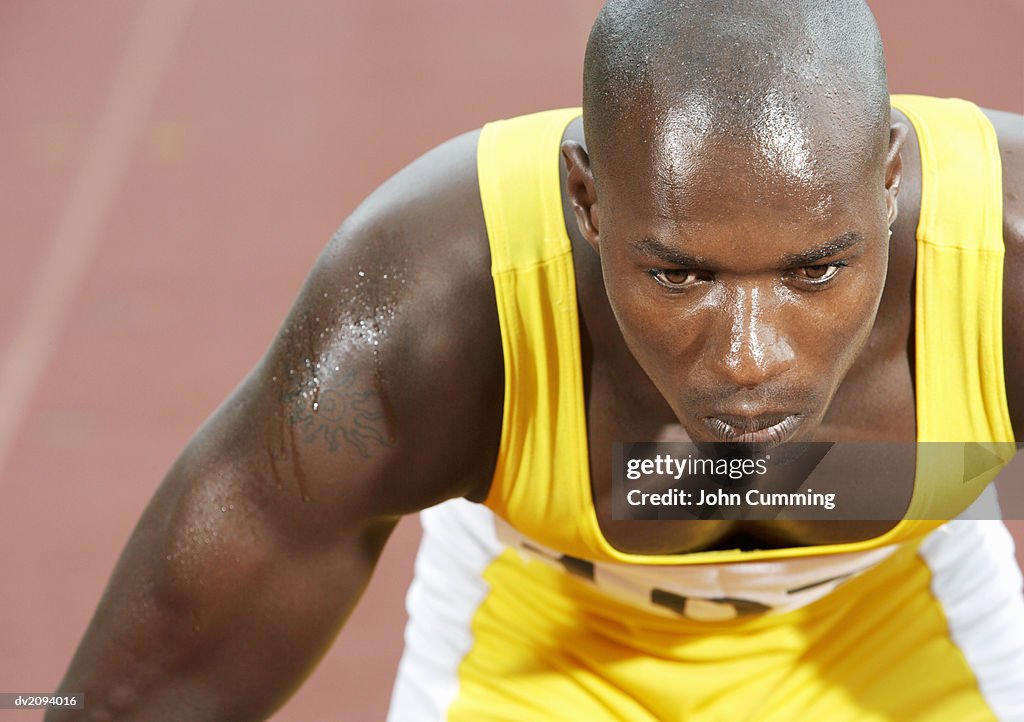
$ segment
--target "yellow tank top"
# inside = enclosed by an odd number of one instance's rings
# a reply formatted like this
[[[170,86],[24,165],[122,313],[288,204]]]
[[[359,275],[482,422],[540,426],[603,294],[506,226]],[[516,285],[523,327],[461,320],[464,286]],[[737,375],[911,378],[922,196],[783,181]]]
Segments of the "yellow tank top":
[[[492,258],[492,270],[503,345],[505,388],[502,432],[497,467],[485,504],[518,531],[549,548],[583,559],[653,565],[670,565],[769,560],[868,550],[921,537],[968,506],[1001,469],[999,465],[965,482],[963,473],[965,442],[982,442],[1006,462],[1013,454],[1013,436],[1006,402],[1002,360],[1002,271],[1003,263],[1001,169],[995,132],[979,108],[965,101],[894,95],[893,102],[913,122],[920,145],[923,182],[917,245],[915,341],[917,441],[949,442],[918,456],[913,495],[905,518],[883,535],[860,542],[750,551],[720,550],[682,554],[644,555],[625,553],[611,546],[599,529],[591,490],[576,291],[571,245],[563,220],[557,151],[566,125],[580,114],[579,108],[551,111],[488,124],[481,132],[478,149],[478,176]]]

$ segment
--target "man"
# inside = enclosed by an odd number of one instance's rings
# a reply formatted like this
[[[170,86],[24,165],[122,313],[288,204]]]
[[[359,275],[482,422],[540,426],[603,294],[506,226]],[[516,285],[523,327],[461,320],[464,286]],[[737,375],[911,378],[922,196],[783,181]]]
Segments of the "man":
[[[456,499],[428,515],[410,631],[393,710],[394,719],[986,719],[1024,714],[1020,688],[1023,613],[1004,534],[995,523],[955,522],[931,534],[926,512],[884,525],[767,521],[621,521],[612,516],[611,448],[619,440],[687,440],[773,447],[792,441],[1009,441],[1024,424],[1024,382],[1021,377],[1024,223],[1019,117],[912,98],[890,115],[878,34],[863,3],[609,2],[594,27],[586,61],[583,123],[570,111],[491,126],[442,145],[384,185],[348,220],[316,265],[295,307],[264,360],[185,449],[143,515],[62,687],[85,692],[94,719],[257,719],[281,705],[315,663],[354,604],[399,516]],[[948,479],[901,479],[919,505]],[[982,492],[960,476],[952,492],[955,516]],[[1002,224],[990,216],[1004,198]]]

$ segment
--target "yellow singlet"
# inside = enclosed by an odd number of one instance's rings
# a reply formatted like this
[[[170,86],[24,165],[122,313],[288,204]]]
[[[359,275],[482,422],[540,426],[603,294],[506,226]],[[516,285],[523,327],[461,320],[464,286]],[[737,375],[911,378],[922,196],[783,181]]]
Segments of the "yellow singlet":
[[[557,151],[565,127],[580,111],[569,108],[486,125],[479,140],[478,170],[504,349],[505,399],[500,453],[486,508],[459,499],[423,513],[425,534],[409,599],[410,623],[390,720],[653,722],[882,722],[959,722],[1024,718],[1024,606],[1010,539],[1000,521],[938,521],[952,517],[976,500],[999,469],[964,482],[962,445],[950,444],[952,458],[919,459],[911,506],[904,520],[879,538],[848,544],[748,551],[729,550],[667,555],[629,555],[610,546],[598,527],[590,486],[576,294],[571,248],[563,222]],[[919,441],[982,442],[1006,459],[1012,436],[1004,392],[1001,333],[1002,229],[1001,172],[994,131],[978,108],[964,101],[900,95],[892,100],[913,122],[921,146],[923,185],[917,244],[916,317],[916,410]]]
[[[963,446],[930,452],[921,461],[907,519],[879,538],[854,543],[748,552],[725,551],[653,556],[622,553],[607,543],[599,529],[592,502],[572,251],[562,214],[556,152],[566,125],[580,112],[570,108],[493,123],[484,128],[479,142],[478,173],[492,256],[492,267],[504,348],[506,390],[501,448],[487,506],[527,537],[570,555],[596,560],[668,565],[788,558],[865,550],[918,537],[965,509],[998,472],[1000,466],[963,484]],[[924,179],[917,246],[916,321],[916,389],[919,442],[1013,442],[1002,370],[1002,219],[1000,162],[994,130],[975,105],[959,100],[941,100],[919,96],[896,96],[892,102],[913,121],[920,144]],[[994,452],[1008,459],[1013,444],[993,447]]]

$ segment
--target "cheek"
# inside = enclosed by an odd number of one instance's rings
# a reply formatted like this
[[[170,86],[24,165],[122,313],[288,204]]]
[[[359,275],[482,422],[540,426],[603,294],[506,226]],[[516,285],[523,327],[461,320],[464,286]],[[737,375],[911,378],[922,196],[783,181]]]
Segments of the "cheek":
[[[815,373],[831,376],[844,375],[865,345],[873,327],[877,307],[876,288],[862,287],[835,294],[825,302],[814,304],[805,304],[799,311],[799,325],[792,333],[799,342],[799,348],[804,358],[814,359]]]
[[[609,263],[602,253],[602,270],[607,298],[618,323],[622,329],[649,329],[653,334],[662,324],[667,305],[659,292],[659,288],[650,274],[631,264],[614,259]]]
[[[606,249],[602,249],[601,256],[602,274],[607,298],[620,327],[627,328],[633,325],[639,317],[643,316],[649,304],[646,299],[647,294],[641,293],[641,287],[647,274],[638,273],[636,269],[609,253]]]
[[[655,283],[649,275],[634,268],[618,269],[615,264],[603,263],[603,271],[607,298],[620,331],[627,347],[640,366],[664,395],[670,391],[659,382],[660,378],[667,375],[670,367],[674,365],[673,359],[678,358],[680,341],[677,330],[681,327],[670,304],[659,303],[651,289],[644,289],[647,283]]]
[[[620,268],[605,268],[605,282],[609,302],[627,346],[640,365],[663,392],[661,381],[671,377],[676,380],[688,376],[687,369],[701,359],[707,353],[704,348],[707,329],[717,323],[715,319],[723,305],[723,289],[714,284],[707,290],[699,293],[674,295],[666,293],[646,271],[630,266]]]
[[[837,303],[847,311],[842,316],[848,316],[848,323],[851,333],[857,333],[866,337],[873,327],[886,282],[888,265],[887,249],[883,247],[870,254],[865,254],[861,261],[851,268],[847,282],[837,289]]]
[[[795,298],[780,311],[781,325],[790,340],[798,358],[797,375],[807,378],[807,383],[834,386],[842,379],[866,346],[874,325],[885,281],[885,264],[861,262],[849,268],[847,273],[831,288],[818,292],[806,294],[790,291]]]

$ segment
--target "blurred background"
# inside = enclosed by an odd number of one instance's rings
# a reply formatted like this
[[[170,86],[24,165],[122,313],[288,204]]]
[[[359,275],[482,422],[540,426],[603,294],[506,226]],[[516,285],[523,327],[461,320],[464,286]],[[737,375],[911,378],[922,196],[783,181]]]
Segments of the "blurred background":
[[[62,676],[119,553],[146,501],[189,436],[259,359],[325,241],[345,216],[378,184],[431,146],[492,119],[579,103],[583,50],[597,0],[376,0],[264,0],[258,4],[239,0],[5,0],[0,5],[0,564],[0,691],[50,692]],[[1024,0],[874,0],[873,5],[887,45],[892,90],[968,98],[995,109],[1024,111]],[[406,519],[394,535],[363,602],[323,663],[275,720],[382,720],[401,646],[403,598],[419,533],[417,520]],[[0,711],[0,719],[37,719],[41,713]],[[1024,480],[1020,456],[1009,473]]]

